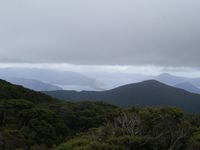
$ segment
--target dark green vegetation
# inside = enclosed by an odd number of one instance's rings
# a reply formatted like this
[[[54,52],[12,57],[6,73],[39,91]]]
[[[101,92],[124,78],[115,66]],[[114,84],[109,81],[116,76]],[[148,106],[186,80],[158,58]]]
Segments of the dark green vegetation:
[[[84,91],[80,92],[72,91],[56,91],[44,92],[49,95],[50,95],[59,99],[65,100],[76,101],[91,100],[104,101],[104,102],[120,106],[171,106],[180,108],[188,112],[191,112],[200,113],[200,95],[198,94],[191,93],[181,89],[166,85],[160,82],[154,80],[150,80],[148,81],[141,82],[139,83],[126,85],[110,90],[98,92],[92,91]]]
[[[26,99],[32,101],[30,102],[41,103],[53,102],[58,101],[54,99],[49,96],[43,94],[39,92],[33,92],[32,90],[26,89],[21,86],[14,85],[7,82],[3,80],[0,80],[0,99]]]
[[[181,110],[174,108],[137,108],[133,108],[128,110],[124,110],[114,121],[107,123],[100,127],[91,129],[86,133],[81,133],[75,136],[66,142],[57,147],[56,150],[200,150],[200,140],[199,117],[185,115]]]
[[[73,103],[61,101],[52,98],[41,93],[32,91],[19,86],[12,85],[0,79],[0,150],[200,150],[200,116],[186,114],[177,108],[167,108],[161,107],[147,108],[136,108],[136,107],[125,109],[100,102],[81,102]]]

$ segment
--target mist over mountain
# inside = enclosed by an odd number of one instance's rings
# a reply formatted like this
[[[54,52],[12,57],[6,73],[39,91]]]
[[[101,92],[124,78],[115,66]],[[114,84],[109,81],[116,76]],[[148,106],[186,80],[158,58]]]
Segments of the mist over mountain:
[[[31,68],[33,69],[23,68],[8,68],[2,69],[1,67],[0,72],[0,78],[5,79],[13,79],[9,81],[13,81],[14,79],[12,78],[18,78],[19,80],[16,80],[12,83],[20,83],[20,81],[23,86],[24,85],[26,81],[23,81],[21,79],[23,78],[28,80],[29,79],[39,80],[39,81],[54,85],[59,87],[68,89],[73,86],[74,90],[82,90],[86,89],[97,90],[102,90],[102,83],[99,81],[93,78],[88,77],[79,73],[72,72],[66,71],[60,71],[44,69],[39,69]],[[30,82],[29,81],[30,84],[29,85],[25,84],[29,87],[33,86],[34,87],[36,83]]]
[[[200,78],[191,78],[178,76],[167,73],[163,73],[159,75],[155,76],[156,75],[150,75],[139,73],[115,73],[97,72],[89,72],[91,73],[86,73],[87,76],[92,76],[90,77],[95,78],[103,82],[104,84],[104,88],[108,90],[108,89],[112,89],[126,84],[135,83],[147,80],[155,80],[159,81],[168,85],[174,86],[178,84],[185,83],[187,82],[188,83],[193,85],[197,87],[197,88],[200,87]],[[180,86],[179,88],[181,88]]]
[[[51,84],[47,83],[34,79],[29,79],[17,77],[7,77],[3,78],[3,79],[11,83],[18,85],[22,85],[23,87],[31,89],[37,91],[49,91],[62,90],[62,88],[58,86]]]
[[[169,85],[173,85],[184,82],[184,81],[189,80],[189,79],[182,77],[172,75],[167,73],[162,73],[164,74],[161,74],[157,76],[154,77],[155,80],[156,78],[156,80]]]
[[[177,84],[184,83],[186,82],[192,84],[198,88],[200,85],[200,78],[188,78],[184,77],[176,76],[166,73],[161,74],[157,76],[150,75],[139,73],[108,72],[100,72],[94,71],[78,73],[79,72],[61,71],[47,69],[27,68],[0,68],[0,77],[14,83],[39,91],[47,91],[58,90],[61,88],[67,90],[73,90],[80,91],[84,90],[91,91],[100,91],[112,89],[126,84],[135,83],[147,80],[156,80],[166,84],[174,86]],[[45,83],[42,86],[41,82]],[[36,80],[38,81],[36,84]]]
[[[190,83],[196,86],[196,87],[200,87],[200,78],[189,78],[177,76],[172,75],[167,73],[163,73],[163,74],[158,75],[160,76],[155,76],[154,79],[166,84],[170,85],[174,85],[186,82]]]

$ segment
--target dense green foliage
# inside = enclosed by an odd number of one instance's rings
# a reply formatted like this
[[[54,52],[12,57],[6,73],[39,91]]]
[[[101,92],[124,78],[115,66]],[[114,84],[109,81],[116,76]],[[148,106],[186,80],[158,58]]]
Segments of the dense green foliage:
[[[61,101],[52,98],[41,93],[32,91],[19,86],[12,85],[4,81],[0,81],[0,149],[3,150],[200,150],[200,117],[195,115],[189,115],[176,108],[153,107],[139,108],[134,107],[127,109],[118,107],[100,102],[91,102],[87,101],[74,103]]]
[[[26,150],[33,149],[44,150],[52,148],[53,149],[57,145],[63,142],[69,138],[76,133],[86,131],[90,128],[97,127],[108,121],[110,121],[114,118],[120,113],[120,109],[115,106],[109,105],[99,102],[94,103],[88,102],[72,103],[64,102],[54,99],[39,92],[35,92],[31,90],[26,89],[20,86],[13,85],[5,81],[1,80],[0,83],[0,149],[5,150],[9,150],[22,149]]]
[[[199,121],[199,117],[190,116],[186,115],[178,109],[174,108],[142,108],[136,109],[124,110],[114,121],[106,123],[105,125],[100,127],[91,129],[86,133],[82,133],[76,136],[64,143],[57,147],[56,150],[106,150],[200,150],[200,144]]]
[[[15,142],[19,144],[19,146],[25,148],[29,149],[32,146],[39,145],[52,146],[53,144],[57,144],[66,136],[68,132],[68,128],[67,127],[64,123],[63,119],[61,118],[52,111],[48,109],[42,108],[39,107],[28,101],[24,100],[1,100],[0,103],[0,117],[1,122],[0,124],[1,128],[1,132],[4,136],[2,138],[3,143],[2,143],[1,147],[5,149],[9,149],[9,147],[15,147]],[[16,136],[16,135],[20,137],[15,140]],[[20,142],[15,141],[20,140]]]
[[[78,132],[86,131],[90,128],[97,127],[107,121],[110,120],[119,113],[118,108],[100,103],[94,103],[86,102],[77,104],[73,104],[55,103],[46,106],[38,105],[26,100],[11,99],[7,100],[0,100],[0,149],[11,150],[18,148],[25,149],[29,149],[33,148],[41,150],[49,149],[58,144],[66,140],[71,136]]]

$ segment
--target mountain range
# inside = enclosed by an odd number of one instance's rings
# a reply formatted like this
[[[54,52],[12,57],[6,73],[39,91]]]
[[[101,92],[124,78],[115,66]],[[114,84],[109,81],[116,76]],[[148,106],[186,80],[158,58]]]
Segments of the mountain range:
[[[108,103],[126,107],[135,106],[172,106],[181,108],[186,111],[191,112],[200,112],[200,96],[199,94],[195,94],[182,89],[167,85],[158,81],[154,80],[150,80],[141,82],[138,83],[130,84],[118,87],[110,90],[102,91],[80,91],[82,92],[73,91],[61,90],[57,91],[43,92],[46,94],[59,99],[70,101],[82,101],[86,100],[101,101]]]
[[[189,78],[177,76],[166,73],[161,74],[157,76],[147,75],[142,74],[120,73],[105,73],[101,72],[79,73],[67,71],[59,71],[55,70],[30,68],[31,69],[19,68],[0,68],[0,78],[4,79],[14,84],[21,85],[27,88],[32,89],[36,91],[48,91],[63,90],[61,89],[67,90],[71,90],[80,91],[84,90],[89,91],[102,91],[112,89],[127,84],[141,82],[147,80],[156,80],[171,86],[177,87],[188,91],[194,93],[199,93],[200,82],[200,78]]]

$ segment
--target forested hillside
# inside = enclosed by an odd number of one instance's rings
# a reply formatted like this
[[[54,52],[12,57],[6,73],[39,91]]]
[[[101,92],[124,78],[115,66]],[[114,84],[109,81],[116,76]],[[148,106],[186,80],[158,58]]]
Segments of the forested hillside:
[[[137,107],[131,107],[126,109],[100,102],[91,102],[87,101],[74,103],[57,100],[38,92],[32,91],[19,86],[13,85],[2,80],[0,82],[0,149],[3,150],[141,150],[200,150],[200,117],[197,115],[193,115],[187,114],[177,108],[161,107],[145,107],[141,108]]]

